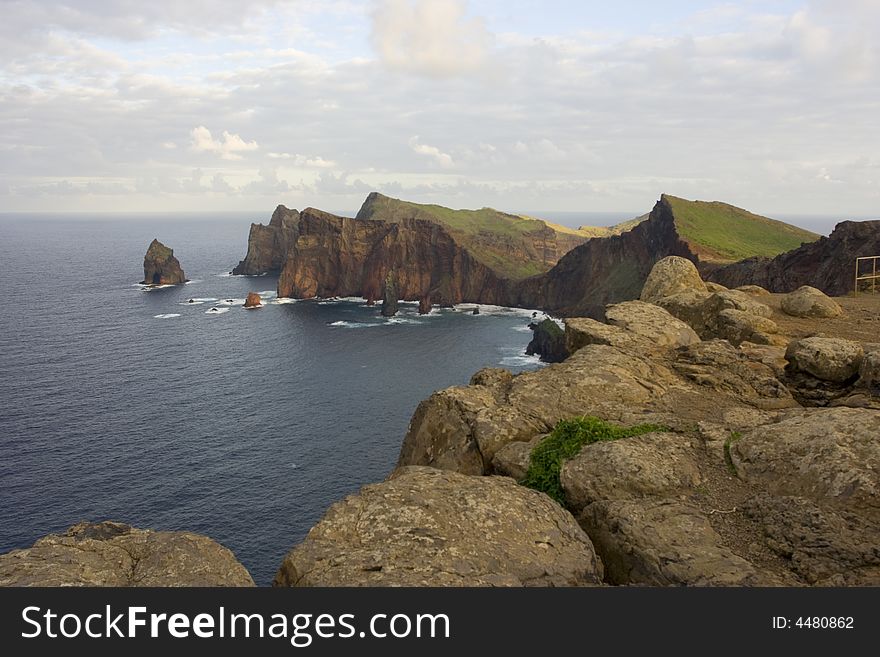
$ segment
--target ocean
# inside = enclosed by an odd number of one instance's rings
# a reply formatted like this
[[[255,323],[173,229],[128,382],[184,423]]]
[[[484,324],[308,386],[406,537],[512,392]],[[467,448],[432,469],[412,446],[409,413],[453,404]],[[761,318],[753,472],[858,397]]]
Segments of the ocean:
[[[36,539],[81,521],[117,520],[137,527],[200,532],[231,548],[261,586],[269,584],[285,553],[300,541],[331,504],[365,484],[382,480],[393,468],[410,419],[418,403],[437,389],[464,383],[482,366],[502,366],[517,372],[542,366],[536,359],[524,356],[531,311],[486,307],[475,317],[469,304],[419,317],[416,304],[404,304],[400,316],[386,320],[361,300],[276,302],[276,277],[232,277],[228,273],[246,253],[249,222],[266,218],[217,213],[210,215],[114,216],[0,215],[0,276],[3,304],[0,323],[0,551],[31,546]],[[146,291],[139,287],[144,253],[154,236],[174,250],[191,283]],[[260,292],[269,303],[256,311],[242,309],[248,291]]]

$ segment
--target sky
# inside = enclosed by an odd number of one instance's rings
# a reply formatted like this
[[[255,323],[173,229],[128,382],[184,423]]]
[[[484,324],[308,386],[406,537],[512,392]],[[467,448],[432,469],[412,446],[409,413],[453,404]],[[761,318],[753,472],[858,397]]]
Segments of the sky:
[[[267,217],[276,205],[356,211],[368,191],[454,207],[583,212],[648,211],[662,192],[702,200],[721,200],[764,214],[826,214],[844,218],[880,214],[880,0],[647,1],[403,0],[150,0],[0,0],[0,212],[263,211]]]

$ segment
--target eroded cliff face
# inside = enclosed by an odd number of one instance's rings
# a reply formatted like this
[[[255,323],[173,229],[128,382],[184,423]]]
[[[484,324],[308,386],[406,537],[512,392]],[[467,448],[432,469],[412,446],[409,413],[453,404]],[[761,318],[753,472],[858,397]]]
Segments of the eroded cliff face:
[[[291,210],[280,204],[274,212],[268,225],[256,224],[251,225],[248,243],[248,251],[246,257],[233,269],[232,273],[238,275],[258,275],[264,273],[279,273],[284,265],[289,247],[296,239],[298,235],[298,222],[300,214],[297,210]]]
[[[602,317],[607,304],[638,298],[644,282],[654,264],[666,256],[677,255],[699,263],[699,259],[677,231],[671,207],[664,198],[655,205],[648,219],[626,233],[606,238],[594,238],[570,251],[547,273],[523,281],[515,286],[509,305],[540,309],[563,316]]]
[[[716,269],[707,276],[709,280],[731,287],[749,284],[759,285],[773,292],[790,292],[804,285],[812,286],[831,296],[841,296],[853,291],[856,257],[880,255],[880,221],[844,221],[837,225],[831,235],[772,258],[751,258]]]
[[[302,211],[289,232],[297,236],[288,246],[278,285],[278,297],[309,298],[313,297],[362,296],[372,301],[381,299],[386,275],[394,270],[397,297],[401,300],[427,300],[433,303],[458,303],[466,301],[501,305],[509,299],[508,283],[457,243],[443,226],[429,221],[410,219],[394,222],[345,218],[310,208]]]

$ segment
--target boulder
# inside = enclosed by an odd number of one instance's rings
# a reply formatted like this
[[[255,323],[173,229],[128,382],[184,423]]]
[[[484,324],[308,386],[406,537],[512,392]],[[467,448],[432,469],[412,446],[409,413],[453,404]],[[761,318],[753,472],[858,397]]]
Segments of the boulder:
[[[860,507],[876,514],[880,511],[880,413],[870,409],[833,408],[801,411],[776,423],[750,430],[730,445],[730,457],[739,477],[763,484],[772,494],[791,495],[843,505],[852,510]]]
[[[504,446],[495,453],[492,459],[492,471],[496,474],[510,477],[518,481],[523,480],[529,468],[533,449],[547,436],[540,435],[527,442],[520,441],[509,443]]]
[[[745,586],[766,585],[770,583],[752,564],[727,548],[704,514],[694,507],[677,501],[649,499],[601,501],[591,504],[580,514],[579,520],[593,542],[604,563],[606,582],[620,585],[689,586]]]
[[[677,256],[669,256],[658,261],[651,270],[643,286],[640,297],[641,301],[653,303],[664,297],[690,290],[701,292],[706,292],[706,285],[702,280],[694,263],[687,259]]]
[[[645,350],[650,349],[654,346],[647,338],[623,329],[588,318],[566,318],[564,322],[566,347],[570,355],[586,345],[601,345],[612,346],[627,350]]]
[[[258,308],[262,306],[262,301],[260,295],[254,292],[249,292],[247,296],[244,304],[244,308],[249,309],[254,308]]]
[[[811,337],[793,341],[790,343],[785,356],[789,363],[788,369],[793,373],[802,372],[824,381],[840,383],[850,380],[859,373],[864,354],[862,346],[857,342],[836,338]]]
[[[694,330],[684,322],[674,317],[664,309],[656,305],[639,301],[628,301],[608,306],[606,310],[606,319],[608,323],[645,338],[656,346],[661,347],[674,347],[687,346],[700,342],[700,338]]]
[[[771,319],[732,308],[728,308],[720,312],[716,318],[714,330],[716,337],[727,340],[735,346],[747,341],[760,344],[767,344],[768,336],[778,333],[778,326]]]
[[[141,283],[148,286],[165,285],[173,285],[184,284],[187,280],[179,262],[173,254],[173,250],[161,243],[155,238],[150,244],[144,258],[144,279]]]
[[[783,296],[781,302],[781,308],[784,313],[796,317],[831,318],[840,316],[843,312],[841,308],[836,302],[821,291],[811,286],[803,286],[792,292]]]
[[[715,282],[706,281],[705,283],[707,291],[710,293],[721,292],[730,289],[725,286]]]
[[[364,487],[360,492],[333,505],[303,541],[286,555],[273,583],[277,586],[562,586],[601,585],[603,570],[590,542],[572,516],[544,494],[520,486],[508,477],[474,477],[428,468],[400,468],[385,482]]]
[[[762,410],[768,410],[794,407],[799,406],[787,388],[779,380],[770,366],[750,359],[740,350],[723,340],[712,340],[680,349],[676,354],[672,367],[681,376],[704,389],[734,397],[741,402]]]
[[[566,347],[565,334],[562,328],[552,319],[547,318],[539,323],[530,322],[529,327],[533,332],[533,336],[526,349],[526,355],[539,355],[541,360],[545,362],[560,362],[566,359],[569,353]]]
[[[700,485],[701,477],[695,458],[696,445],[688,436],[667,432],[657,432],[611,441],[594,443],[583,447],[578,455],[564,463],[560,473],[560,479],[568,507],[576,513],[592,503],[602,500],[625,500],[640,499],[651,496],[668,496],[682,489]]]
[[[759,522],[762,527],[767,545],[789,563],[794,571],[810,584],[824,586],[880,586],[880,544],[877,539],[880,534],[880,524],[874,520],[841,510],[824,508],[802,497],[784,496],[776,497],[766,494],[760,494],[747,502],[744,509],[747,515]]]
[[[707,292],[689,290],[659,299],[656,303],[672,315],[692,327],[700,336],[707,332],[708,321],[704,309],[705,302],[711,295]]]
[[[207,537],[187,532],[170,532],[137,529],[124,524],[106,521],[99,523],[82,523],[72,526],[63,534],[49,535],[39,540],[30,548],[13,551],[0,556],[0,586],[93,586],[136,587],[254,586],[252,578],[229,550]]]

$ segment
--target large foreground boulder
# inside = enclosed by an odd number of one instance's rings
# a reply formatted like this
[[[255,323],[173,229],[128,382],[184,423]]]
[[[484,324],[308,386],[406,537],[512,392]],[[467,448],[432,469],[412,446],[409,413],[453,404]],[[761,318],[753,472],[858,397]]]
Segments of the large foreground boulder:
[[[811,286],[804,286],[784,296],[781,301],[781,308],[784,313],[797,317],[822,318],[831,318],[840,316],[843,312],[841,308],[836,302],[821,291]]]
[[[608,306],[605,313],[607,323],[644,338],[657,347],[674,347],[687,346],[700,342],[700,338],[694,330],[684,322],[675,318],[665,310],[653,304],[640,301],[629,301]]]
[[[333,505],[301,544],[289,552],[275,578],[275,586],[561,586],[594,585],[602,583],[602,567],[589,540],[571,515],[545,495],[518,485],[508,477],[474,477],[422,467],[400,468],[385,482],[369,486]]]
[[[0,586],[103,586],[130,587],[254,586],[254,582],[244,566],[237,561],[232,552],[209,538],[193,533],[144,530],[113,522],[81,523],[71,527],[64,534],[47,536],[37,541],[33,547],[0,555]]]
[[[705,293],[707,289],[694,263],[685,258],[677,256],[669,256],[657,262],[652,269],[645,282],[641,293],[640,300],[646,302],[653,303],[662,298],[690,290]]]
[[[836,338],[811,337],[791,342],[786,351],[786,358],[789,362],[788,371],[806,373],[820,380],[839,383],[850,380],[858,374],[864,355],[863,347],[857,342]]]

